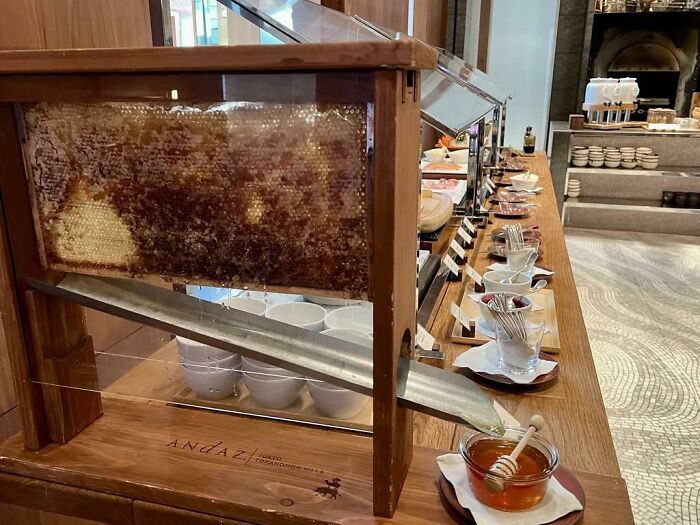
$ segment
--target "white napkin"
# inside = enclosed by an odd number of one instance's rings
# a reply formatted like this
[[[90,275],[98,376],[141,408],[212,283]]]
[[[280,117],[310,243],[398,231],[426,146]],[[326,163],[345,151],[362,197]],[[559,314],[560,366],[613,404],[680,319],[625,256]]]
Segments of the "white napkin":
[[[497,357],[497,348],[495,342],[490,342],[477,347],[474,347],[458,356],[453,363],[453,366],[460,368],[468,368],[476,372],[481,372],[493,375],[504,375],[518,384],[529,384],[538,377],[552,371],[558,364],[554,361],[549,361],[538,359],[537,363],[533,372],[525,374],[514,374],[499,367]]]
[[[509,271],[509,266],[505,263],[493,263],[487,267],[489,270],[500,271]],[[555,272],[534,266],[531,275],[542,275],[549,276],[554,275]]]
[[[468,297],[475,302],[478,303],[480,302],[482,296],[487,295],[488,294],[482,293],[471,293],[467,295],[469,296]],[[544,310],[544,307],[538,304],[531,298],[531,299],[533,303],[532,307],[532,311],[540,311]]]
[[[582,510],[582,506],[576,497],[562,486],[554,477],[551,478],[544,496],[539,504],[529,510],[520,512],[506,512],[492,509],[479,502],[473,494],[468,483],[466,465],[460,454],[445,454],[437,458],[438,465],[445,478],[453,485],[459,502],[464,508],[469,509],[477,525],[538,525],[550,522],[574,511]]]

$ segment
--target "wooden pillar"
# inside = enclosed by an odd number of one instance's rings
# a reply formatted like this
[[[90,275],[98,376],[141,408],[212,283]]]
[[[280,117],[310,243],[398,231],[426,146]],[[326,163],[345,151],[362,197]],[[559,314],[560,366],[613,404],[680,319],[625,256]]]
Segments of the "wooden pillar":
[[[3,171],[0,177],[0,193],[2,197],[3,229],[2,268],[2,290],[3,325],[8,341],[15,385],[18,391],[26,447],[34,450],[40,448],[50,440],[64,443],[101,415],[100,392],[67,388],[55,385],[68,384],[75,378],[68,376],[70,368],[80,370],[82,384],[96,388],[97,378],[92,343],[86,332],[82,308],[28,290],[27,281],[31,277],[54,281],[61,276],[42,267],[34,225],[16,117],[12,104],[4,103],[0,106],[0,155],[3,160]],[[38,387],[31,379],[48,384]]]
[[[374,388],[373,396],[374,412],[374,511],[377,516],[391,517],[395,511],[401,490],[412,456],[412,412],[397,406],[397,367],[400,354],[410,358],[412,352],[416,322],[416,273],[415,268],[419,189],[418,161],[419,157],[419,133],[418,72],[382,71],[375,74],[375,117],[374,142],[377,146],[374,157],[371,196],[373,204],[372,225],[371,286],[374,304]]]

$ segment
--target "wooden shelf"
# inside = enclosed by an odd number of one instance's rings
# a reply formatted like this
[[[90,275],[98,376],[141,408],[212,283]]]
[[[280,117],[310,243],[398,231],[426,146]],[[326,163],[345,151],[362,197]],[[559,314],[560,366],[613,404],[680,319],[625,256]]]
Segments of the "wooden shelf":
[[[37,452],[25,451],[20,434],[0,444],[0,470],[9,473],[144,501],[232,518],[253,521],[307,523],[346,523],[350,516],[359,523],[381,522],[372,512],[372,440],[366,437],[267,421],[247,419],[244,426],[240,417],[197,410],[112,399],[104,397],[104,416],[64,445],[51,444]],[[449,523],[434,484],[438,476],[437,451],[416,448],[398,511],[391,523]],[[339,478],[339,493],[336,499],[315,491],[328,488],[324,481]]]

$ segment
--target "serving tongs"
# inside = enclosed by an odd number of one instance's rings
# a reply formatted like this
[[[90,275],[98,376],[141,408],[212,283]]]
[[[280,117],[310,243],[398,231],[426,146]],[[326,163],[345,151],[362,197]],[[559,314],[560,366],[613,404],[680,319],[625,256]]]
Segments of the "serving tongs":
[[[56,285],[33,279],[28,284],[36,290],[98,310],[161,329],[193,340],[274,365],[366,395],[373,395],[373,350],[359,345],[235,309],[228,309],[217,304],[135,280],[90,276],[79,274],[68,274]],[[460,375],[400,356],[398,366],[397,400],[401,406],[443,419],[472,426],[491,435],[502,435],[504,431],[502,423],[490,400],[475,383]]]

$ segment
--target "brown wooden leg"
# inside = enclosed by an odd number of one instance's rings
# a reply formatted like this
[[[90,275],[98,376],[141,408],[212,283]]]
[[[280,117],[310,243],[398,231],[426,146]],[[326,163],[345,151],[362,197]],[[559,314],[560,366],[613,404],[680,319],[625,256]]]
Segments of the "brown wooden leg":
[[[396,371],[400,354],[411,357],[416,320],[416,262],[419,185],[418,167],[419,149],[419,115],[417,86],[418,74],[387,71],[376,74],[375,105],[375,144],[382,145],[376,152],[373,165],[373,203],[372,229],[374,252],[372,256],[371,286],[374,304],[374,478],[374,513],[379,516],[390,517],[394,514],[412,455],[412,413],[398,407],[396,395],[397,380]]]
[[[0,212],[0,311],[2,315],[3,329],[12,371],[13,381],[19,407],[25,445],[29,450],[38,450],[49,441],[48,430],[41,388],[31,381],[30,363],[26,349],[23,328],[20,321],[19,308],[7,240],[4,215]]]
[[[102,412],[101,397],[98,387],[94,350],[91,337],[87,335],[83,309],[77,305],[30,290],[26,294],[33,346],[39,364],[37,373],[42,384],[49,434],[52,441],[64,444],[100,416]]]

